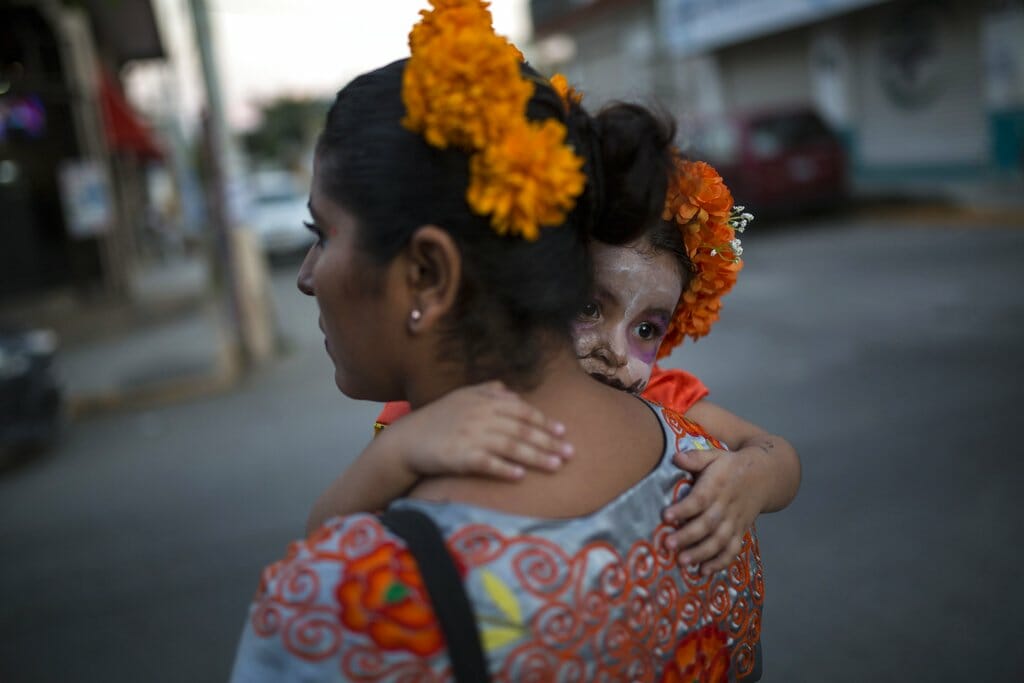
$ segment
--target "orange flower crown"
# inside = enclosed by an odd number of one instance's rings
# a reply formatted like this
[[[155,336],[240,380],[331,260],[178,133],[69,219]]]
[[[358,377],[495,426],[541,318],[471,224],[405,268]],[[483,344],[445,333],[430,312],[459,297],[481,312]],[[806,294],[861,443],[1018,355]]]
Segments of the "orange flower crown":
[[[668,190],[663,219],[674,219],[682,234],[686,251],[695,269],[659,349],[658,358],[664,358],[688,336],[695,341],[706,334],[719,316],[722,297],[731,290],[742,267],[742,246],[736,234],[744,231],[754,217],[741,206],[736,206],[730,191],[713,167],[703,161],[688,161],[677,155],[675,161],[676,175]]]
[[[429,0],[433,9],[420,11],[421,18],[409,35],[411,55],[403,75],[402,95],[407,114],[401,123],[410,131],[423,135],[429,145],[442,149],[452,146],[470,154],[470,178],[466,199],[473,213],[490,217],[491,226],[499,235],[517,235],[530,241],[539,238],[541,227],[562,225],[587,183],[582,160],[566,143],[567,129],[560,121],[550,120],[536,122],[526,119],[526,107],[534,92],[534,83],[520,74],[523,57],[516,47],[494,32],[488,3],[477,0]]]

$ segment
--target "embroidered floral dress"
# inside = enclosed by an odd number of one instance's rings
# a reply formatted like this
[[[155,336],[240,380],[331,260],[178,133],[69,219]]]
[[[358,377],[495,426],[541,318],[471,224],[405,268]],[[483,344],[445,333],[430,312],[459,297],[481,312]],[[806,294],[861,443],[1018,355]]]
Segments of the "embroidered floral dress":
[[[674,557],[662,550],[661,541],[671,529],[660,521],[666,502],[687,494],[693,478],[671,463],[675,451],[719,447],[701,428],[668,410],[652,405],[666,433],[666,451],[653,472],[595,513],[578,518],[554,520],[508,514],[471,505],[402,499],[393,505],[421,509],[436,521],[462,574],[495,683],[530,681],[740,681],[754,669],[763,600],[763,574],[755,537],[747,536],[741,554],[728,569],[708,577],[678,569]],[[364,681],[439,682],[452,680],[445,642],[411,553],[373,515],[361,514],[331,520],[305,541],[292,544],[286,557],[265,570],[242,637],[232,681]]]

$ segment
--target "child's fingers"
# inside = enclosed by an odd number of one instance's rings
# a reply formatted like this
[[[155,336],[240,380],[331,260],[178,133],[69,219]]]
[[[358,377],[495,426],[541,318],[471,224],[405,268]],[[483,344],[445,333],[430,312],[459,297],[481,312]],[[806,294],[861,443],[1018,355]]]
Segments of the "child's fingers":
[[[667,524],[677,525],[700,515],[711,506],[712,502],[710,498],[698,484],[681,500],[667,507],[663,513],[663,518]]]
[[[565,459],[573,455],[573,447],[564,439],[564,426],[560,429],[553,429],[547,420],[537,411],[529,417],[525,417],[532,409],[525,411],[519,408],[512,408],[511,412],[503,412],[494,415],[488,431],[497,434],[501,434],[508,444],[507,448],[499,445],[494,449],[500,452],[506,450],[511,451],[516,442],[524,442],[534,447]]]
[[[733,537],[727,544],[724,550],[712,558],[701,565],[701,572],[706,575],[712,574],[727,569],[740,553],[742,549],[742,540],[738,537]]]
[[[542,411],[522,400],[517,394],[509,394],[502,397],[495,410],[496,414],[510,417],[537,429],[543,430],[555,436],[562,437],[565,433],[565,427],[560,421],[549,419]]]
[[[717,506],[712,505],[709,509],[686,523],[678,530],[672,533],[665,539],[671,550],[678,550],[695,546],[705,541],[721,528],[721,515]]]
[[[723,452],[717,449],[712,449],[708,450],[693,450],[677,452],[673,458],[674,463],[681,469],[694,473],[701,472],[711,463],[721,456]]]
[[[726,549],[732,537],[732,530],[727,523],[719,526],[710,534],[697,544],[685,548],[679,555],[679,562],[681,566],[701,564],[714,558]]]
[[[470,456],[469,473],[507,480],[517,480],[523,477],[525,473],[524,468],[496,455],[483,451],[476,451]]]
[[[550,436],[539,430],[534,430],[527,436],[522,436],[522,431],[514,431],[510,433],[491,432],[486,436],[485,446],[490,454],[524,466],[547,471],[555,471],[563,464],[564,460],[552,446],[557,443]]]

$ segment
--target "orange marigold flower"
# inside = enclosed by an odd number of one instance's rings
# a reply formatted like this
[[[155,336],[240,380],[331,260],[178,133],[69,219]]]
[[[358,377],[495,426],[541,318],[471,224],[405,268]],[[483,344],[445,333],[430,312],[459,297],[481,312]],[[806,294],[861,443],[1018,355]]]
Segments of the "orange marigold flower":
[[[474,212],[491,216],[492,227],[500,234],[517,234],[529,239],[536,239],[542,226],[561,224],[584,187],[583,161],[565,144],[566,130],[561,122],[529,123],[526,117],[527,105],[534,92],[534,83],[521,75],[522,53],[505,39],[494,33],[487,3],[480,0],[431,0],[432,10],[421,12],[421,20],[409,34],[412,54],[403,74],[402,98],[407,112],[401,123],[408,129],[424,136],[428,144],[443,149],[452,145],[469,153],[471,177],[466,199]]]
[[[526,123],[524,118],[522,125],[508,130],[501,141],[486,148],[471,159],[471,177],[466,199],[473,210],[481,215],[490,215],[492,225],[499,234],[519,235],[528,240],[538,239],[540,227],[561,225],[584,188],[586,177],[582,170],[583,160],[565,144],[566,130],[564,125],[554,120]]]
[[[721,309],[721,297],[731,290],[742,267],[739,244],[735,237],[735,231],[729,222],[733,206],[733,199],[730,191],[713,167],[702,161],[693,162],[676,157],[676,175],[668,190],[663,218],[677,222],[688,255],[696,270],[682,297],[658,352],[659,359],[665,357],[688,336],[695,341],[709,332]]]
[[[477,0],[429,0],[433,10],[423,10],[419,12],[421,19],[412,29],[409,36],[409,44],[411,52],[416,53],[423,44],[436,37],[447,28],[453,27],[475,29],[492,26],[492,16],[488,8],[490,3]]]
[[[562,73],[558,73],[550,78],[550,84],[562,100],[567,110],[571,104],[579,105],[582,101],[583,97],[582,93],[571,86],[566,78]]]
[[[682,222],[687,222],[700,212],[702,222],[708,220],[727,221],[733,205],[733,197],[721,177],[712,166],[702,161],[691,161],[677,158],[676,163],[677,176],[675,185],[670,188],[666,203],[666,219],[674,217],[674,212]],[[674,209],[673,213],[668,212]]]
[[[439,33],[418,47],[414,58],[409,61],[403,75],[403,99],[407,113],[403,123],[410,130],[424,135],[428,143],[441,149],[451,145],[469,150],[479,149],[502,135],[505,128],[523,118],[526,105],[533,93],[533,84],[520,77],[518,58],[513,54],[507,41],[493,33],[488,26],[474,28],[446,22],[447,14],[437,22]]]

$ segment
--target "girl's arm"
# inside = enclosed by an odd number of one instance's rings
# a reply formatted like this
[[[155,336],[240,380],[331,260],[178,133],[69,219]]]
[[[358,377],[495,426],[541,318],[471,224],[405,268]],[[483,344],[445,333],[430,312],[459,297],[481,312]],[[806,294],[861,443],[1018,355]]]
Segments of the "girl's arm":
[[[701,564],[703,573],[709,574],[724,568],[739,553],[743,536],[760,513],[781,510],[793,500],[800,485],[801,469],[799,457],[792,445],[782,437],[774,435],[714,404],[702,399],[684,415],[700,425],[732,450],[687,451],[677,454],[675,461],[681,468],[698,475],[694,487],[684,499],[665,509],[665,520],[681,528],[666,538],[669,549],[680,550],[679,559],[683,565]]]
[[[557,470],[572,453],[572,447],[564,438],[564,426],[548,419],[539,411],[497,381],[459,388],[434,402],[405,416],[380,432],[346,471],[333,482],[314,504],[305,528],[309,534],[333,516],[379,510],[409,490],[421,477],[442,474],[472,474],[512,480],[520,478],[527,467],[548,471]]]

